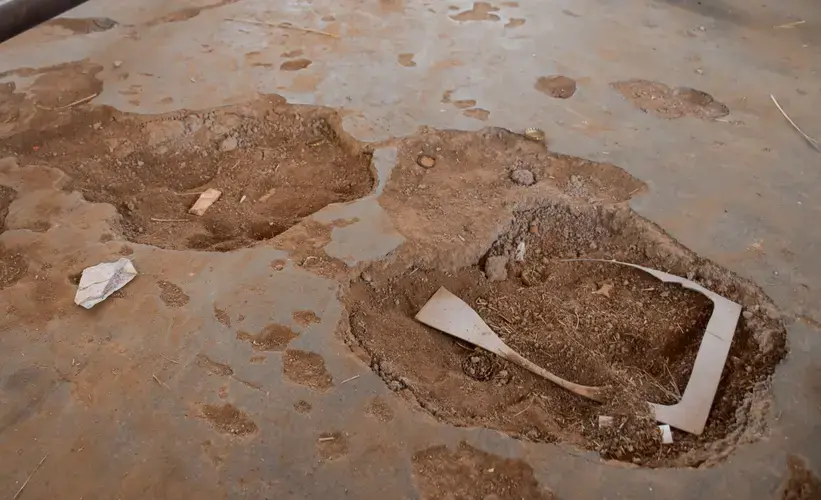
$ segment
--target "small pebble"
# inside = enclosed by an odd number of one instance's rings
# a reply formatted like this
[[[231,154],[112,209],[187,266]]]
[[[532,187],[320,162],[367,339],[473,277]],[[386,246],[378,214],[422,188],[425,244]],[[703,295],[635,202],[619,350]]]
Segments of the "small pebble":
[[[113,66],[114,68],[118,68],[121,67],[122,63],[122,61],[118,60],[113,62]]]
[[[751,312],[752,311],[747,310],[743,311],[742,315],[744,318],[749,320],[750,319],[753,317],[753,313]]]
[[[504,256],[495,256],[487,258],[485,265],[485,275],[489,281],[503,281],[507,279],[507,266],[508,258]]]
[[[238,145],[237,139],[233,137],[227,137],[220,145],[220,150],[224,152],[228,152],[232,151],[236,149]]]
[[[522,169],[516,169],[511,172],[510,177],[512,181],[520,185],[529,186],[535,184],[535,178],[533,174],[530,170]]]
[[[416,161],[418,165],[424,168],[428,169],[434,167],[436,162],[435,158],[427,155],[419,155]]]

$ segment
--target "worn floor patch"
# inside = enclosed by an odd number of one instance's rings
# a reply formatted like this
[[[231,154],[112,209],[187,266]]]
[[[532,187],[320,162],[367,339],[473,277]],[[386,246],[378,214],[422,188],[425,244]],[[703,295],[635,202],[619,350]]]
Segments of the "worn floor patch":
[[[202,405],[201,410],[204,417],[220,432],[237,436],[243,436],[257,432],[258,427],[249,416],[231,404],[226,403],[222,405]]]
[[[283,356],[283,371],[285,376],[293,382],[302,385],[315,389],[327,389],[333,385],[332,378],[326,369],[324,360],[319,354],[305,351],[288,349]]]
[[[555,497],[549,490],[541,486],[534,477],[532,466],[521,460],[507,459],[478,450],[463,442],[453,452],[445,446],[432,447],[414,454],[413,459],[413,469],[420,497],[425,500],[471,500],[475,499],[492,500],[512,499],[551,500]]]
[[[612,87],[644,112],[649,112],[660,117],[670,119],[680,118],[684,116],[692,116],[707,120],[711,120],[725,116],[729,114],[729,108],[721,102],[717,101],[708,93],[687,87],[672,88],[662,83],[652,81],[635,79],[611,83]]]

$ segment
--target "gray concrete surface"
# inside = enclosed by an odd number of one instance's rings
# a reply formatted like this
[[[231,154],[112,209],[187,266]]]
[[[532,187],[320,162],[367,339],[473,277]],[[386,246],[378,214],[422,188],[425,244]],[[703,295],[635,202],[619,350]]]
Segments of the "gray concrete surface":
[[[0,70],[43,66],[87,58],[102,65],[103,92],[93,102],[140,114],[204,108],[250,100],[259,93],[277,93],[296,103],[319,104],[342,109],[345,129],[359,140],[373,142],[411,134],[421,125],[471,130],[491,125],[518,130],[535,125],[545,130],[552,150],[618,165],[648,184],[649,190],[630,204],[694,251],[761,285],[786,314],[790,352],[774,377],[775,412],[768,438],[740,448],[721,466],[695,470],[646,470],[601,463],[595,455],[560,445],[526,444],[489,430],[451,428],[397,399],[334,333],[343,316],[336,283],[292,262],[277,272],[268,264],[289,254],[263,246],[225,254],[173,252],[132,244],[139,272],[183,284],[190,301],[185,309],[161,312],[153,282],[138,279],[127,288],[128,302],[41,325],[77,333],[77,338],[54,346],[36,331],[1,341],[0,374],[10,395],[10,376],[26,369],[34,382],[36,403],[7,412],[0,434],[0,490],[9,498],[45,454],[50,456],[21,498],[417,498],[409,457],[421,448],[465,440],[486,451],[527,460],[542,483],[562,498],[774,498],[785,473],[788,452],[805,458],[811,469],[821,472],[821,291],[819,277],[821,158],[785,122],[768,98],[773,93],[810,135],[821,136],[821,50],[821,4],[805,0],[751,6],[739,1],[517,2],[498,5],[501,20],[458,22],[448,16],[470,8],[473,2],[307,1],[272,2],[244,0],[204,10],[187,20],[154,24],[150,21],[183,8],[178,2],[90,1],[66,17],[108,16],[121,24],[115,29],[81,36],[45,26],[0,46]],[[280,354],[268,354],[264,363],[249,365],[252,350],[212,317],[216,303],[240,326],[254,332],[272,322],[292,325],[301,335],[290,347],[321,354],[335,387],[318,392],[282,379]],[[404,241],[373,197],[342,206],[331,206],[313,217],[321,223],[358,216],[358,223],[334,230],[325,252],[353,266],[382,258]],[[702,89],[728,105],[732,113],[722,121],[665,120],[640,112],[608,86],[612,81],[641,78]],[[47,233],[7,231],[3,244],[36,244],[41,262],[58,261],[73,251],[86,264],[115,257],[119,242],[98,243],[112,209],[75,200],[72,210],[97,213],[93,227],[72,227],[70,210],[60,215],[62,226]],[[193,415],[192,401],[217,403],[219,387],[227,385],[231,400],[254,418],[261,431],[252,441],[222,437]],[[576,96],[568,101],[551,99],[533,89],[537,77],[564,73],[580,82]],[[351,449],[344,461],[319,461],[313,442],[325,431],[345,431]],[[193,361],[200,352],[233,366],[237,376],[263,388],[258,390],[231,379],[203,377]],[[362,418],[362,407],[372,395],[381,395],[397,413],[391,422],[378,426]],[[491,114],[486,122],[471,118],[441,99],[450,90],[454,99],[474,99]],[[288,21],[338,34],[339,39],[226,19]],[[278,72],[282,52],[296,49],[314,62],[305,71]],[[293,311],[313,310],[322,320],[306,328],[292,323]],[[38,190],[54,188],[38,185],[15,203],[38,204]],[[295,414],[292,404],[302,398],[314,407],[309,416]],[[398,65],[399,53],[414,53],[414,67]],[[98,371],[99,359],[122,369],[115,373]],[[20,179],[21,171],[7,164],[0,175]],[[72,371],[83,366],[68,385],[56,373]],[[152,374],[169,384],[170,392],[158,391]],[[504,27],[511,17],[527,20],[520,28]],[[773,27],[803,18],[807,22],[791,29]],[[121,91],[138,88],[138,101]],[[163,352],[177,359],[175,364],[156,355]],[[134,391],[121,392],[127,379]]]

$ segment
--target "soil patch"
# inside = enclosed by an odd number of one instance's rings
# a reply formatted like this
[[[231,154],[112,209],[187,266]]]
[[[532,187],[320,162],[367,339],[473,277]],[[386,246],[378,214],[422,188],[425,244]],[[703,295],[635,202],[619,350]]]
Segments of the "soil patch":
[[[292,318],[297,324],[301,326],[306,327],[312,324],[320,322],[320,318],[312,311],[306,310],[300,310],[302,311],[297,311],[292,314]]]
[[[750,285],[685,251],[662,233],[624,208],[555,205],[521,213],[510,231],[501,237],[477,265],[454,272],[415,268],[412,273],[396,265],[353,285],[350,301],[351,333],[370,356],[373,369],[394,389],[415,400],[436,417],[456,425],[492,427],[532,441],[564,441],[599,451],[603,456],[650,466],[703,464],[731,449],[741,440],[754,439],[764,432],[766,405],[750,412],[757,395],[766,392],[766,382],[784,353],[785,331],[764,313],[772,304]],[[676,444],[662,447],[655,424],[649,417],[645,401],[673,404],[685,388],[713,304],[704,296],[672,284],[665,284],[641,271],[611,264],[562,260],[581,257],[621,260],[696,278],[706,287],[752,308],[740,322],[706,430],[700,437],[674,431]],[[602,405],[580,398],[523,370],[416,322],[413,317],[441,285],[471,305],[506,343],[533,362],[573,382],[611,387],[609,403]],[[489,281],[483,267],[497,257],[505,257],[507,280]],[[613,416],[618,433],[598,428],[598,415]],[[514,259],[523,244],[524,261]]]
[[[215,302],[213,306],[214,315],[218,322],[219,322],[224,326],[230,328],[232,323],[231,324],[231,319],[229,314],[224,310],[217,307]]]
[[[500,17],[492,12],[498,12],[500,9],[487,2],[474,2],[473,7],[469,10],[464,11],[454,15],[450,16],[454,20],[462,22],[467,21],[499,21]]]
[[[341,131],[339,116],[330,109],[285,104],[278,96],[268,96],[252,103],[197,113],[187,111],[152,117],[125,114],[109,108],[73,109],[51,125],[38,130],[26,129],[8,138],[0,147],[0,153],[17,155],[21,165],[34,163],[61,169],[72,178],[66,189],[81,191],[87,200],[115,205],[122,216],[121,229],[126,239],[163,248],[228,251],[274,237],[326,205],[358,198],[371,191],[374,180],[370,170],[370,154]],[[200,218],[187,212],[201,193],[210,187],[222,191],[222,196]]]
[[[21,254],[4,249],[0,246],[0,290],[10,287],[16,283],[25,276],[28,270],[28,265],[26,260]]]
[[[816,500],[821,498],[821,481],[808,469],[804,460],[794,455],[788,455],[787,459],[788,471],[787,477],[781,491],[781,500]]]
[[[299,58],[297,59],[289,60],[282,63],[279,70],[288,71],[298,71],[306,68],[312,64],[311,60],[304,58]]]
[[[326,369],[324,360],[319,354],[305,351],[288,349],[283,356],[283,371],[285,376],[293,382],[315,389],[327,389],[333,385],[332,378]]]
[[[16,193],[14,190],[8,187],[0,185],[0,233],[5,232],[5,220],[8,214],[8,211],[11,204],[15,197]]]
[[[388,422],[394,418],[394,413],[390,406],[381,398],[375,395],[368,403],[366,407],[366,413],[383,422]]]
[[[482,451],[462,442],[454,452],[443,446],[436,446],[416,453],[413,457],[414,474],[417,482],[421,498],[428,500],[517,499],[548,500],[555,498],[551,492],[541,487],[535,478],[532,467],[522,460],[506,459]]]
[[[237,436],[242,436],[254,433],[258,430],[257,425],[244,413],[231,404],[226,404],[221,406],[217,405],[203,405],[201,409],[203,416],[220,432]]]
[[[566,99],[572,96],[576,91],[577,85],[574,79],[561,75],[557,75],[553,76],[545,76],[538,78],[538,79],[535,85],[535,89],[545,94],[555,98]]]
[[[286,348],[290,341],[297,337],[298,334],[286,326],[278,324],[272,324],[265,327],[260,333],[255,335],[242,331],[237,331],[237,339],[247,341],[251,344],[254,350],[259,351],[280,351]]]
[[[294,408],[297,412],[302,414],[309,413],[312,409],[312,405],[306,401],[300,400],[294,403]]]
[[[345,435],[340,432],[333,432],[331,433],[325,433],[321,434],[317,441],[317,451],[321,458],[328,460],[336,460],[348,454],[348,443]]]
[[[157,282],[157,284],[161,291],[160,296],[161,300],[167,305],[171,307],[181,307],[187,304],[190,299],[179,286],[167,281],[161,280]]]
[[[685,116],[693,116],[706,120],[713,120],[729,114],[729,108],[721,102],[717,101],[708,93],[687,87],[672,88],[662,83],[651,81],[634,79],[625,81],[614,82],[610,85],[644,112],[650,112],[662,118],[673,119]]]

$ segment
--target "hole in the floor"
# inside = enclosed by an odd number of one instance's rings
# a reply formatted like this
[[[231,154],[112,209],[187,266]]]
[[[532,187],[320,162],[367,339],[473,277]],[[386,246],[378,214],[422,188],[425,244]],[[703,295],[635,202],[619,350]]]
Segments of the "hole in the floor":
[[[78,271],[80,272],[73,273],[68,276],[68,280],[72,285],[77,286],[78,286],[81,280],[82,276],[82,271]]]
[[[456,425],[491,427],[531,441],[563,441],[600,452],[604,457],[650,466],[690,466],[717,461],[725,449],[758,433],[768,417],[751,409],[766,393],[765,384],[784,352],[785,330],[765,314],[769,301],[752,286],[684,250],[664,234],[623,207],[586,207],[555,205],[520,213],[511,231],[501,236],[477,265],[454,272],[418,269],[410,273],[398,265],[374,272],[369,280],[354,283],[350,302],[352,335],[372,358],[372,366],[392,389],[406,391],[437,418]],[[674,430],[675,444],[664,446],[644,401],[674,404],[686,386],[713,303],[700,293],[661,281],[639,270],[613,264],[566,260],[579,257],[615,259],[683,275],[691,273],[707,288],[749,307],[741,319],[707,425],[701,437]],[[578,397],[522,369],[416,322],[414,316],[441,285],[468,303],[508,345],[538,365],[576,383],[612,386],[612,396],[603,405]],[[598,416],[614,417],[612,427],[598,427]],[[525,261],[515,260],[523,241]]]
[[[131,241],[173,249],[229,251],[272,238],[328,204],[352,200],[369,193],[373,185],[369,153],[338,129],[339,118],[333,111],[323,108],[286,105],[273,96],[249,104],[203,112],[180,112],[148,118],[120,113],[107,107],[75,112],[69,123],[45,130],[28,130],[10,138],[5,149],[19,156],[21,164],[38,163],[64,170],[72,179],[67,189],[80,190],[89,201],[111,203],[121,213],[123,234]],[[199,217],[188,212],[201,193],[210,188],[221,191],[221,196]]]

